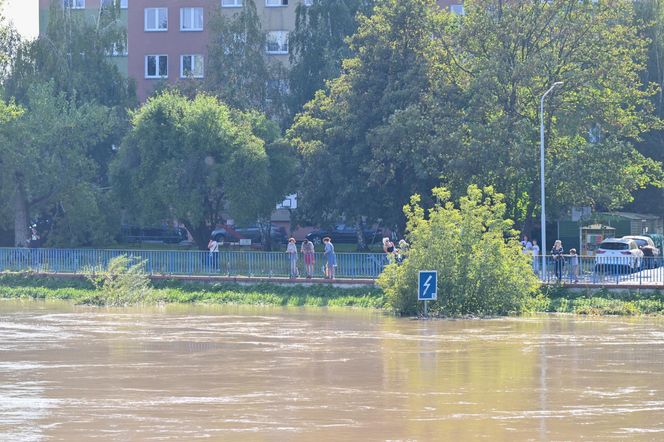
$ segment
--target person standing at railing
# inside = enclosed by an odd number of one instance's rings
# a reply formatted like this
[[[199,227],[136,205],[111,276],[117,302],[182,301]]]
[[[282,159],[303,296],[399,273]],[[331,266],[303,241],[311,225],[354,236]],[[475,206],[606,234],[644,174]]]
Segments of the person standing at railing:
[[[569,258],[570,269],[569,270],[569,276],[570,280],[577,284],[579,281],[579,257],[577,254],[576,249],[572,248],[569,252],[570,253]]]
[[[335,279],[336,256],[332,242],[330,237],[325,237],[323,240],[325,246],[324,253],[326,260],[326,272],[325,279]]]
[[[533,270],[536,275],[539,275],[540,271],[540,258],[539,256],[540,252],[540,248],[537,242],[537,240],[533,239],[532,244],[533,267]]]
[[[312,242],[305,238],[301,246],[301,253],[303,254],[303,258],[307,275],[306,278],[311,279],[313,276],[315,260],[315,254],[314,245]]]
[[[554,271],[558,282],[560,282],[562,278],[562,273],[564,262],[564,251],[561,240],[556,240],[551,251],[552,258],[554,263]]]
[[[209,266],[212,271],[219,271],[219,242],[212,238],[208,242],[209,258]]]
[[[299,273],[297,265],[297,258],[298,260],[296,242],[295,238],[289,238],[286,252],[288,256],[290,264],[290,278],[293,279],[299,277]]]

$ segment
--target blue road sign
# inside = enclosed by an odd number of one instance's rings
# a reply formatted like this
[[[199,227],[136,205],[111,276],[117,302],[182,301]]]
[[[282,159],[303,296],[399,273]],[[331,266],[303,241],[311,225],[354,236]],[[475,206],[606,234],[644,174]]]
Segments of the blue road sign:
[[[418,294],[418,300],[424,301],[433,300],[437,300],[437,271],[419,271]]]

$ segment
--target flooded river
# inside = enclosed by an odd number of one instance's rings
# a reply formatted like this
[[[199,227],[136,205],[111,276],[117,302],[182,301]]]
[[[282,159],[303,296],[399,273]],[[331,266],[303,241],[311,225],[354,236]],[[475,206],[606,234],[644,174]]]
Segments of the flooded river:
[[[393,318],[370,312],[232,307],[172,307],[111,310],[77,307],[63,303],[0,301],[0,439],[4,441],[151,440],[306,441],[374,440],[455,441],[484,439],[493,441],[548,440],[664,440],[664,324],[663,320],[554,317],[458,321],[417,321]]]

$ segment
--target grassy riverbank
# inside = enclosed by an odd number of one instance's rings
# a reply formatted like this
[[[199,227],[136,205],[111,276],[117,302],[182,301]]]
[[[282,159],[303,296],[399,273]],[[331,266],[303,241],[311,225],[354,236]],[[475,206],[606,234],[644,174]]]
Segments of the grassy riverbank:
[[[152,283],[154,288],[147,303],[185,303],[230,304],[284,306],[333,306],[381,309],[387,305],[383,292],[377,288],[337,288],[326,285],[317,285],[306,287],[301,285],[283,286],[268,284],[245,285],[226,283],[208,283],[165,280]],[[562,287],[543,288],[539,295],[528,302],[527,313],[568,313],[584,315],[664,315],[664,294],[660,291],[615,291],[602,288],[581,290],[574,290]],[[27,274],[0,275],[0,298],[64,299],[79,304],[102,305],[106,303],[102,292],[95,289],[92,283],[84,279],[76,279],[48,277],[39,277]]]
[[[154,289],[146,303],[195,303],[261,305],[284,306],[335,306],[373,308],[383,308],[385,301],[382,291],[374,287],[358,288],[336,288],[324,285],[316,285],[309,287],[296,285],[287,287],[271,284],[244,285],[228,283],[205,283],[165,280],[153,282]],[[79,304],[102,305],[106,303],[102,291],[96,290],[92,283],[84,279],[76,279],[48,277],[38,277],[28,274],[19,275],[0,275],[0,298],[64,299]]]

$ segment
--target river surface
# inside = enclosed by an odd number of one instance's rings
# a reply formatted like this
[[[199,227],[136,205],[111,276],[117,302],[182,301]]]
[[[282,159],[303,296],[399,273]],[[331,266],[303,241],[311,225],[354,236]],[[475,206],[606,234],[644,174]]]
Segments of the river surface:
[[[394,318],[368,311],[179,306],[127,309],[96,309],[55,302],[0,301],[0,441],[152,440],[297,441],[368,441],[377,440],[439,441],[664,440],[664,321],[655,319],[548,317],[485,320],[421,321]]]

